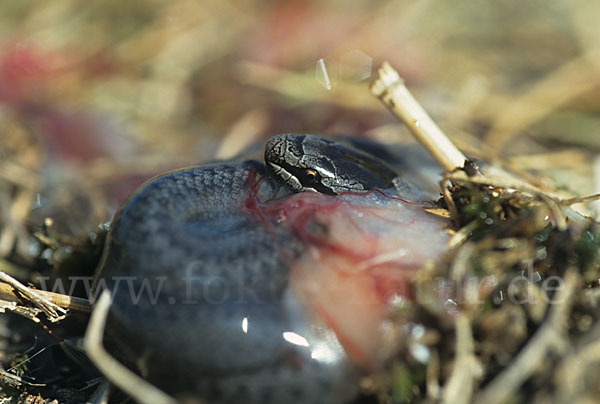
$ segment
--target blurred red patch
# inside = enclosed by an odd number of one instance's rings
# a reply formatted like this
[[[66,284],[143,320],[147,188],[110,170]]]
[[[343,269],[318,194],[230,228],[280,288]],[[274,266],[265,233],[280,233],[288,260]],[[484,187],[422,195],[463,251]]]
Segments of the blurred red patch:
[[[55,55],[44,51],[29,43],[25,42],[19,42],[0,51],[0,101],[8,103],[17,106],[25,101],[38,96],[47,82],[60,73],[62,69],[58,67],[59,58]]]

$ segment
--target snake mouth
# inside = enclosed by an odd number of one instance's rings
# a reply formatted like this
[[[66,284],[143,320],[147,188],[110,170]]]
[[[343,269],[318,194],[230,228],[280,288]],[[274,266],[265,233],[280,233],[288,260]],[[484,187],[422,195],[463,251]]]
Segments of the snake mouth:
[[[268,167],[278,179],[286,184],[291,187],[294,191],[299,192],[305,190],[299,179],[283,167],[273,162],[268,162],[267,165]]]

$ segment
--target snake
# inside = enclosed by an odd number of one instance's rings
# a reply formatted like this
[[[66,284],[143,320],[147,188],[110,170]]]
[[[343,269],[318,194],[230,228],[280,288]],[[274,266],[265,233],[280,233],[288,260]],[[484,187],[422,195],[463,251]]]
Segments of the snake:
[[[272,137],[266,142],[263,161],[253,160],[204,164],[168,172],[146,182],[122,205],[113,218],[103,254],[94,278],[94,290],[109,289],[113,298],[105,330],[106,347],[115,358],[164,391],[181,400],[196,398],[215,403],[321,403],[344,403],[356,396],[357,372],[349,362],[331,330],[307,316],[289,288],[291,264],[306,250],[304,242],[282,218],[265,212],[300,192],[316,192],[333,198],[342,193],[359,193],[392,187],[398,174],[375,156],[323,137],[305,134],[285,134]],[[328,355],[315,355],[315,346]]]

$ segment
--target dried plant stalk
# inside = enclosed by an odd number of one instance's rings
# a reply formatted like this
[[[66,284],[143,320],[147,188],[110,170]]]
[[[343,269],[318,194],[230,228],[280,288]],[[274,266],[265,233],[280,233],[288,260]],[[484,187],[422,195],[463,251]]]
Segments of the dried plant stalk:
[[[0,281],[5,283],[16,292],[13,292],[13,296],[22,296],[21,301],[24,299],[29,301],[37,308],[44,312],[49,320],[54,322],[63,319],[66,312],[66,310],[47,299],[46,297],[39,293],[40,291],[33,289],[27,287],[17,280],[0,270]]]
[[[104,349],[102,344],[103,334],[107,316],[111,303],[110,292],[104,291],[95,305],[95,309],[91,317],[84,339],[84,346],[90,359],[105,376],[109,381],[140,403],[145,404],[177,404],[177,401],[156,387],[140,377],[119,362]]]
[[[61,308],[82,312],[91,313],[92,309],[91,303],[86,299],[65,295],[57,293],[34,289],[24,286],[22,287],[31,292],[32,291],[45,299],[49,302]],[[15,288],[9,284],[0,282],[0,300],[19,303],[24,299],[15,293]]]
[[[378,72],[378,76],[371,88],[371,92],[383,102],[390,111],[408,127],[416,138],[445,170],[451,171],[464,166],[466,158],[440,129],[406,87],[404,81],[388,62],[384,62]]]
[[[600,200],[600,194],[593,194],[595,195],[591,195],[582,197],[578,197],[560,201],[561,204],[564,205],[569,206],[574,204],[583,203],[588,203]]]

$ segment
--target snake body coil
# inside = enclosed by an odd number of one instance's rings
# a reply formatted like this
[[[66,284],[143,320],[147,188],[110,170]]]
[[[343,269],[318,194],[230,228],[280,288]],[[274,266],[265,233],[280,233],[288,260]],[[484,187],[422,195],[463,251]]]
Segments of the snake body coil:
[[[162,389],[180,398],[198,396],[211,402],[281,403],[345,402],[355,394],[354,372],[347,362],[342,349],[329,329],[309,322],[288,288],[290,263],[302,253],[304,245],[285,222],[261,213],[260,208],[299,191],[312,190],[329,194],[389,186],[394,173],[375,159],[322,138],[303,135],[282,135],[269,140],[265,154],[267,166],[257,161],[209,166],[199,166],[167,173],[146,183],[122,207],[113,220],[103,258],[95,277],[95,289],[107,287],[114,297],[106,328],[108,348],[118,359]],[[319,356],[307,347],[318,347],[329,355]]]

